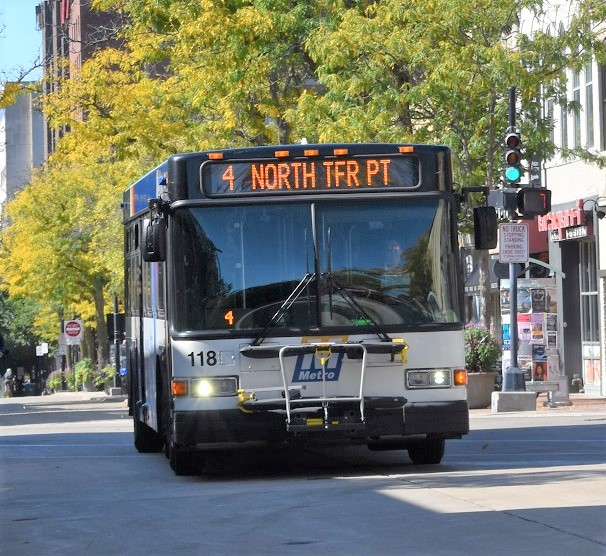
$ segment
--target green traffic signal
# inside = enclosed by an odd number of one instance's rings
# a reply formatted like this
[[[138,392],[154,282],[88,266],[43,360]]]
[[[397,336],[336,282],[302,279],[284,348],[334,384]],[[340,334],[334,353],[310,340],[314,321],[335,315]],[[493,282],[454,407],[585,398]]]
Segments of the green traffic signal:
[[[521,171],[519,167],[515,166],[511,166],[506,168],[505,172],[505,176],[506,180],[510,183],[518,183],[521,178]]]

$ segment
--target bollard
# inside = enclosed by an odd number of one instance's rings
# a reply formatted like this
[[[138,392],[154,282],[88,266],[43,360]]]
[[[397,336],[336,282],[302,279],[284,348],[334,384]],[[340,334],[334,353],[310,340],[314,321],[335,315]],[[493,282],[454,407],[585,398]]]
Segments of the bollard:
[[[502,390],[503,392],[522,391],[526,391],[525,380],[525,373],[516,367],[509,367],[503,372]]]

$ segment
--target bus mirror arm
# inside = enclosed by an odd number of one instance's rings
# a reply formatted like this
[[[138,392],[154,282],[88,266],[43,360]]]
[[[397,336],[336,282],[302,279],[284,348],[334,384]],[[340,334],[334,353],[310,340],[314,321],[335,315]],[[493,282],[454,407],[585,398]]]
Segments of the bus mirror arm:
[[[148,200],[148,206],[152,215],[152,220],[154,217],[164,216],[168,215],[172,213],[170,206],[170,202],[165,200],[161,198],[153,198]]]
[[[482,193],[487,201],[490,189],[490,188],[486,186],[465,186],[461,188],[461,193],[457,196],[460,203],[468,202],[470,193]]]

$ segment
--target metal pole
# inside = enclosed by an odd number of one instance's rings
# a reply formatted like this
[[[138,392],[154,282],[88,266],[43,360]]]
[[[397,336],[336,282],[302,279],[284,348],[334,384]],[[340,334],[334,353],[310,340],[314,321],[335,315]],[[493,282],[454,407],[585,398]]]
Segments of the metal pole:
[[[118,325],[118,298],[115,294],[113,302],[114,306],[113,317],[114,335],[115,357],[115,367],[116,373],[113,381],[114,387],[119,387],[121,382],[120,373],[120,333]]]
[[[510,308],[510,350],[511,358],[509,367],[503,373],[502,391],[525,391],[525,383],[524,374],[518,367],[518,334],[517,311],[517,272],[518,266],[514,263],[510,263],[509,268]],[[515,116],[516,92],[515,87],[510,87],[509,92],[509,127],[515,130]],[[510,221],[515,220],[515,215],[512,210],[510,214]]]
[[[510,87],[509,90],[509,127],[515,128],[516,116],[515,110],[516,98],[516,87]]]
[[[60,356],[61,358],[61,390],[66,392],[67,386],[65,377],[66,363],[66,354],[67,346],[63,345],[62,349],[61,347],[62,352]],[[59,307],[60,331],[60,337],[61,343],[65,342],[64,332],[64,317],[63,306]]]

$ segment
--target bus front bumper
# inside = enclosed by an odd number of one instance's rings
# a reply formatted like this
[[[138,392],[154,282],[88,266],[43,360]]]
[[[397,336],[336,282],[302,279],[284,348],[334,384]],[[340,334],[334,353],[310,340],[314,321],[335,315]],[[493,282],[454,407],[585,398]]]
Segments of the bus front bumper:
[[[403,439],[428,435],[446,438],[459,438],[469,431],[469,416],[467,400],[444,402],[406,403],[403,409],[369,410],[366,415],[366,420],[362,427],[344,427],[339,430],[327,430],[320,426],[312,427],[302,433],[289,433],[284,414],[270,411],[255,413],[244,413],[238,410],[193,411],[175,412],[173,422],[173,436],[175,443],[182,447],[192,447],[211,449],[244,443],[279,442],[290,440],[296,437],[312,439],[319,442],[332,441],[345,443],[356,441],[362,443],[382,437],[399,437]]]

